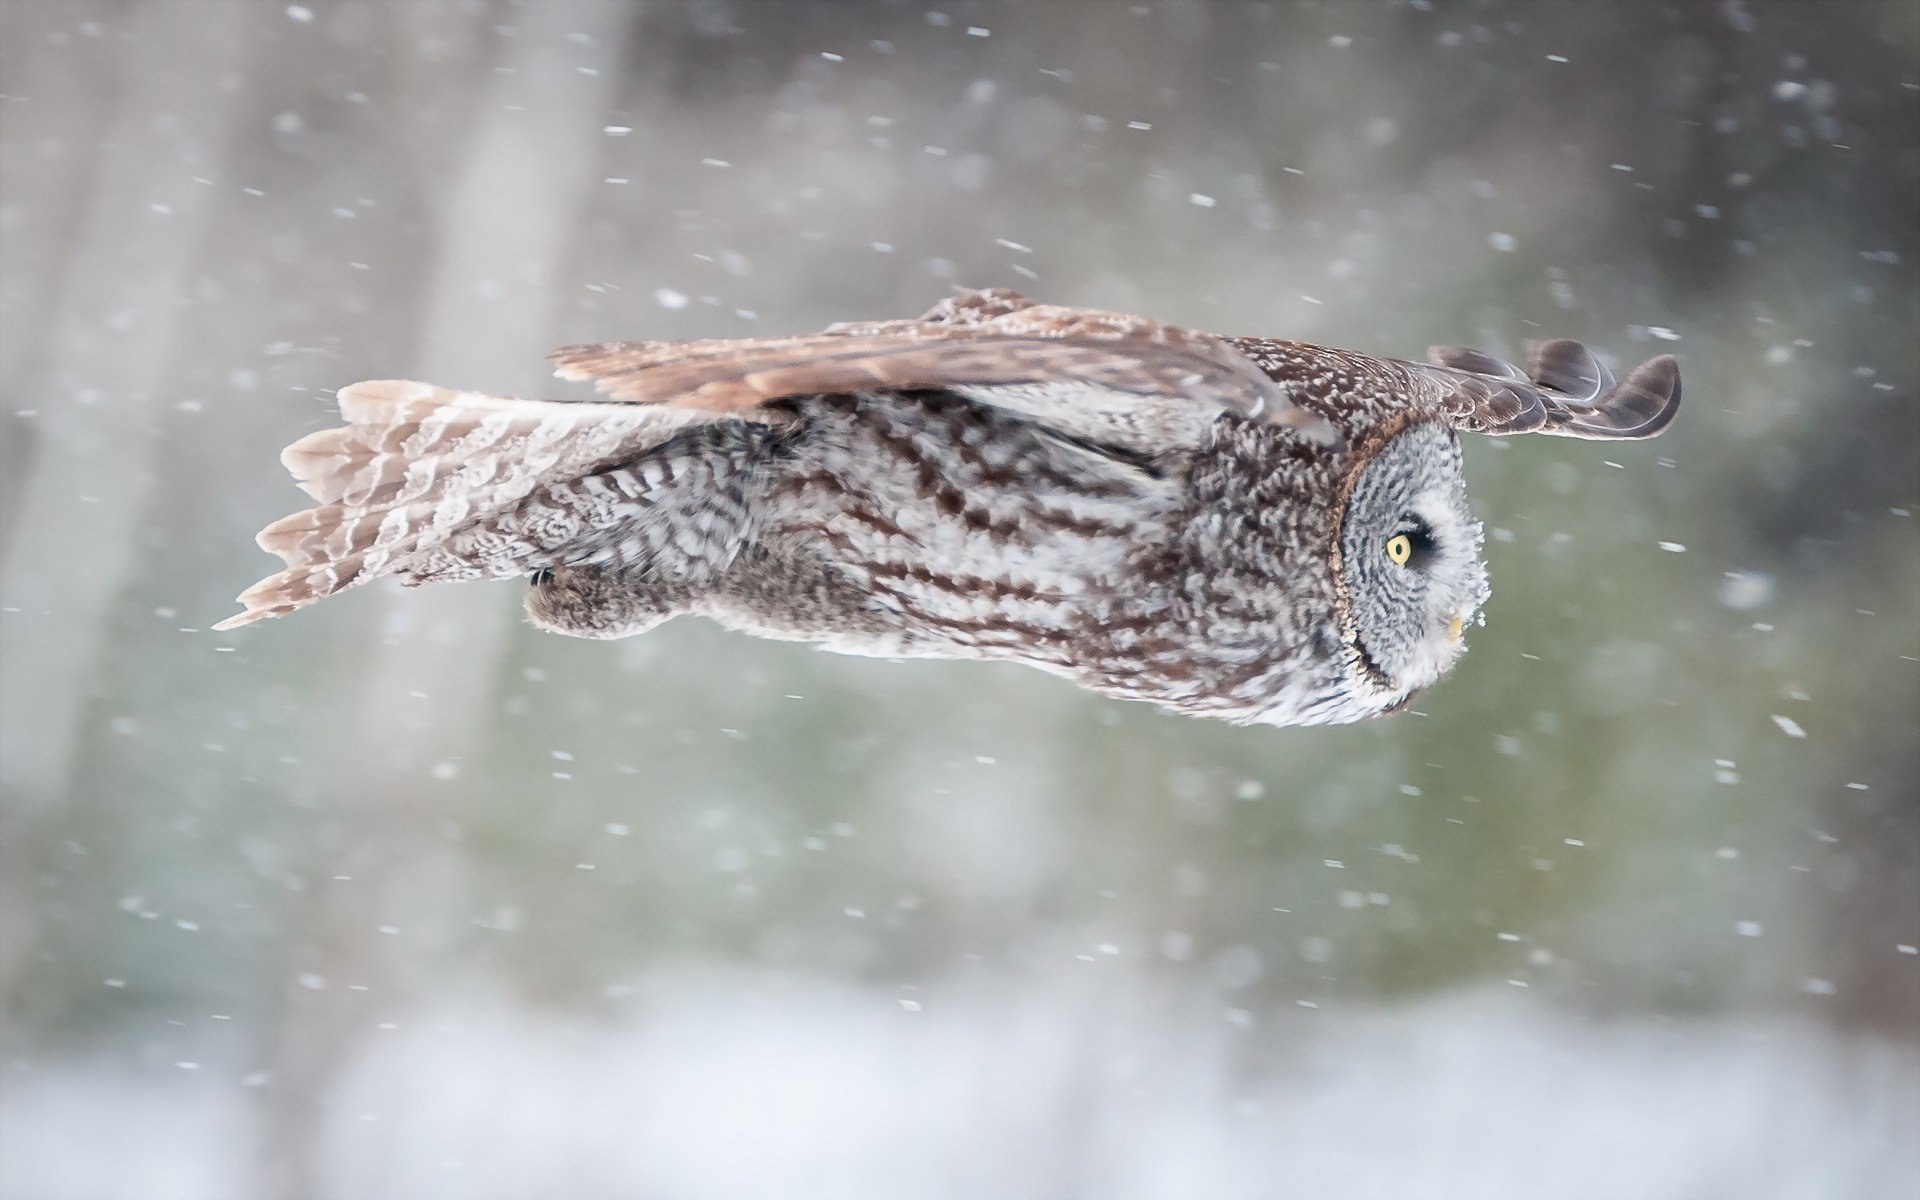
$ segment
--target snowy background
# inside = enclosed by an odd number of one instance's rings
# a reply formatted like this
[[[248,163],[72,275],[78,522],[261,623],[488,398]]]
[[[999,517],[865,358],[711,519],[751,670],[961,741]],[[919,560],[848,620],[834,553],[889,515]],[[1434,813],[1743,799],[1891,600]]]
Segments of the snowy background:
[[[1920,1195],[1920,289],[1920,7],[1909,3],[920,3],[0,2],[0,1197],[136,1197],[1888,1197]],[[558,395],[541,355],[565,341],[773,334],[922,311],[956,282],[1404,356],[1445,341],[1514,354],[1538,336],[1579,336],[1625,365],[1664,350],[1682,358],[1687,404],[1657,443],[1476,442],[1467,453],[1496,592],[1470,656],[1411,716],[1334,730],[1232,729],[1108,701],[1020,668],[842,659],[685,622],[611,646],[538,635],[520,624],[518,586],[365,590],[229,636],[206,631],[271,563],[250,536],[301,500],[275,462],[279,446],[332,420],[331,389],[369,376]]]

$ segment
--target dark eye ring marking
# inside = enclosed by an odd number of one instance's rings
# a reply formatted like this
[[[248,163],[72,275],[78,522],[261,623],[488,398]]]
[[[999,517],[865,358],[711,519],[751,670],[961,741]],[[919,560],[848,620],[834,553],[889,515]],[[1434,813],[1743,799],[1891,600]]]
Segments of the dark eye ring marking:
[[[1385,551],[1390,562],[1398,566],[1411,566],[1416,569],[1426,569],[1435,555],[1437,548],[1430,526],[1416,514],[1405,514],[1395,532],[1385,542]]]

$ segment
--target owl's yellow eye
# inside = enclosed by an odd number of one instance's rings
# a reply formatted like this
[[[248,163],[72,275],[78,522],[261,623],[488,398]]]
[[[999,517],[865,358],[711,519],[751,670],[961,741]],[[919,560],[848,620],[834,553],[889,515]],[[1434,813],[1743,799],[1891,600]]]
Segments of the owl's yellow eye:
[[[1386,542],[1385,551],[1390,561],[1396,565],[1405,565],[1411,560],[1413,548],[1412,542],[1407,534],[1396,534]]]

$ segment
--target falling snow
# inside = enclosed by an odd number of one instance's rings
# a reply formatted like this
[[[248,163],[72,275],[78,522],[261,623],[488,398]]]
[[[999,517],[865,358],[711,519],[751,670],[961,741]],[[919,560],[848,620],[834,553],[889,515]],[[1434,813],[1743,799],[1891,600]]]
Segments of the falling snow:
[[[1912,915],[1911,703],[1920,666],[1920,486],[1912,466],[1917,160],[1911,46],[1886,33],[1898,3],[1621,5],[1140,3],[1049,5],[762,4],[203,3],[9,6],[0,22],[16,60],[0,124],[0,320],[17,389],[0,413],[0,813],[10,1044],[0,1103],[0,1191],[44,1195],[474,1194],[494,1178],[537,1179],[553,1194],[793,1194],[798,1179],[861,1195],[1122,1193],[1356,1195],[1900,1195],[1912,1190],[1911,1113],[1920,1110],[1920,929]],[[525,581],[359,591],[325,610],[222,635],[209,629],[258,563],[250,532],[291,505],[278,448],[336,423],[341,387],[387,377],[592,404],[590,389],[548,379],[545,353],[564,342],[768,336],[921,312],[957,286],[1016,286],[1036,297],[1419,360],[1429,344],[1467,344],[1525,366],[1531,343],[1576,336],[1616,372],[1673,353],[1688,397],[1669,438],[1596,447],[1536,436],[1462,439],[1494,593],[1458,670],[1392,718],[1341,730],[1202,726],[997,666],[837,657],[730,636],[695,617],[611,642],[544,637],[521,620]],[[613,1113],[660,1136],[597,1138]]]

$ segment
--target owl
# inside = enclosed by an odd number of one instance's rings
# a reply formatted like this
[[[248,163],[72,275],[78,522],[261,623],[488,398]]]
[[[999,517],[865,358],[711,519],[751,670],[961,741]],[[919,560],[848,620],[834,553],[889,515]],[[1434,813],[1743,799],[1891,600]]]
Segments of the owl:
[[[280,615],[385,575],[409,583],[524,577],[528,617],[542,629],[597,639],[636,635],[680,614],[700,614],[735,630],[861,655],[1017,661],[1102,693],[1194,715],[1276,725],[1346,722],[1395,711],[1451,669],[1488,594],[1480,531],[1466,504],[1459,435],[1538,433],[1594,439],[1651,438],[1671,423],[1681,398],[1677,361],[1661,355],[1617,381],[1585,346],[1562,339],[1537,346],[1525,370],[1470,349],[1434,348],[1422,364],[1297,342],[1204,334],[1142,317],[1037,303],[1005,289],[961,292],[918,319],[834,325],[822,333],[785,338],[584,344],[554,353],[559,377],[595,382],[601,401],[530,401],[399,380],[355,383],[338,393],[344,426],[311,434],[285,449],[281,460],[318,505],[268,525],[257,541],[287,566],[243,592],[224,629]]]

